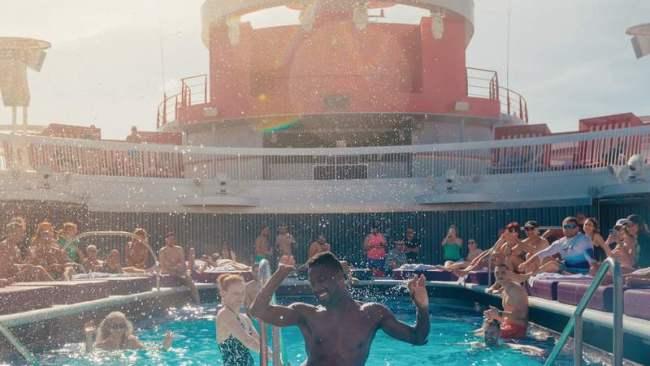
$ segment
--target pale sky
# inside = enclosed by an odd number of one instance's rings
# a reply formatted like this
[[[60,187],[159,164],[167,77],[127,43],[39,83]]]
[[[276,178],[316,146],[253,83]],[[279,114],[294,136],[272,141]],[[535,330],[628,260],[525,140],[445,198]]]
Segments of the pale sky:
[[[101,128],[105,138],[124,138],[133,124],[144,130],[154,130],[157,105],[162,97],[163,84],[172,95],[180,78],[208,72],[208,53],[200,39],[200,7],[204,0],[0,0],[0,36],[18,36],[40,38],[53,43],[41,73],[29,72],[32,95],[30,121],[37,124],[55,122],[86,125],[94,124]],[[548,123],[554,131],[575,130],[580,118],[626,112],[650,116],[650,56],[637,61],[625,31],[629,26],[650,21],[650,0],[512,0],[510,87],[527,96],[532,123]],[[497,70],[504,85],[506,77],[507,0],[476,0],[476,32],[468,51],[468,66]],[[0,125],[10,122],[9,110],[0,106]],[[164,82],[161,64],[161,41],[164,58]]]

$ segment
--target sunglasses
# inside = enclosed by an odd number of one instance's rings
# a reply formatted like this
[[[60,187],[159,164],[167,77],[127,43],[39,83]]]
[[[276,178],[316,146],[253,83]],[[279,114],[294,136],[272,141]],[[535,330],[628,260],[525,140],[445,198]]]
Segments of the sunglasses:
[[[123,323],[113,323],[108,326],[111,329],[118,330],[122,330],[127,328],[127,325]]]
[[[508,228],[507,231],[511,233],[516,233],[518,231],[517,228]]]
[[[527,231],[533,231],[537,229],[534,227],[525,227],[524,230]]]
[[[577,228],[577,225],[575,224],[565,224],[564,226],[563,224],[563,229],[573,229]]]

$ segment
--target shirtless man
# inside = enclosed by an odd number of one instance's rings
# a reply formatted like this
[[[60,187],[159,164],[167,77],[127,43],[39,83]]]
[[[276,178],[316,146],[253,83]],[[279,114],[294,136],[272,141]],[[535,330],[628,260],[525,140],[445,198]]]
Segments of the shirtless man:
[[[48,272],[51,277],[58,280],[63,279],[69,280],[72,263],[65,252],[60,247],[55,240],[53,226],[48,222],[41,222],[38,226],[30,247],[30,254],[27,263],[36,266],[41,266]]]
[[[259,263],[263,259],[270,259],[273,253],[271,248],[269,239],[271,234],[271,230],[268,226],[264,226],[255,241],[255,263]]]
[[[533,220],[525,222],[524,229],[528,238],[520,241],[517,236],[510,239],[510,244],[505,249],[505,255],[510,254],[507,264],[510,269],[514,271],[519,271],[519,266],[532,256],[549,246],[549,242],[539,234],[539,224]],[[546,258],[544,263],[551,260],[550,258]]]
[[[4,284],[7,285],[16,281],[20,282],[41,281],[52,281],[52,278],[43,267],[26,264],[21,263],[21,255],[18,246],[25,238],[25,232],[24,228],[20,222],[10,222],[6,227],[7,238],[0,243],[0,279],[3,279]]]
[[[149,257],[149,250],[145,244],[148,244],[148,236],[146,231],[141,228],[137,228],[134,232],[135,237],[128,243],[127,254],[127,266],[137,268],[143,270],[147,268],[147,261]]]
[[[287,225],[281,225],[278,229],[278,234],[276,237],[276,246],[280,257],[285,256],[293,256],[293,252],[296,242],[293,236],[289,231]]]
[[[323,234],[320,234],[317,239],[317,240],[311,243],[308,252],[309,259],[310,258],[314,257],[318,253],[331,251],[331,247],[330,245]]]
[[[516,339],[525,338],[528,324],[528,296],[526,291],[517,283],[512,280],[512,272],[504,265],[500,265],[495,268],[494,272],[496,281],[502,287],[502,303],[503,311],[492,308],[484,312],[485,319],[487,323],[495,320],[500,323],[501,334],[501,338],[508,339]]]
[[[200,304],[200,300],[198,291],[190,275],[187,267],[183,248],[177,245],[175,234],[176,233],[170,232],[165,235],[165,246],[160,251],[159,256],[161,271],[161,273],[170,275],[178,278],[184,285],[190,289],[192,298],[195,304]]]
[[[364,365],[369,354],[372,341],[377,331],[381,329],[389,336],[414,345],[425,345],[430,328],[428,308],[429,301],[424,277],[414,278],[408,282],[408,287],[417,311],[416,325],[412,327],[397,320],[394,314],[382,304],[357,302],[351,296],[345,284],[344,274],[339,260],[330,252],[323,252],[310,259],[308,263],[310,285],[321,306],[317,306],[301,303],[295,303],[288,306],[270,305],[271,298],[282,282],[294,269],[294,262],[281,262],[278,269],[258,295],[250,310],[250,314],[263,321],[279,327],[298,326],[304,338],[308,359],[305,366],[357,366]]]
[[[520,265],[520,272],[532,275],[542,272],[558,273],[565,272],[576,274],[582,273],[583,274],[589,273],[591,265],[595,263],[593,256],[593,245],[590,239],[579,231],[578,222],[575,217],[568,217],[563,220],[563,231],[564,237],[556,241],[549,247],[536,253],[528,258],[525,262]],[[552,259],[546,262],[546,258],[560,256],[560,260]]]
[[[469,272],[489,266],[487,261],[491,261],[494,266],[501,264],[507,264],[509,256],[513,254],[507,250],[513,247],[519,242],[518,237],[520,228],[518,223],[512,222],[505,226],[505,229],[493,246],[493,247],[488,250],[484,251],[475,258],[471,262],[467,267],[461,270],[456,270],[455,273],[460,277],[467,275]]]

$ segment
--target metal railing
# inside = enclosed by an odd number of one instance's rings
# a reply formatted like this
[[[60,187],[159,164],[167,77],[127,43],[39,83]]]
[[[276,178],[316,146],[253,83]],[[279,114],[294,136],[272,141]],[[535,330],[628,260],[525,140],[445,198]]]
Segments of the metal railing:
[[[446,144],[348,148],[220,148],[200,146],[179,146],[83,140],[0,134],[0,159],[5,161],[6,169],[12,171],[34,171],[46,174],[70,174],[107,176],[200,179],[224,178],[234,181],[297,180],[301,181],[359,179],[354,175],[340,174],[318,175],[328,165],[336,173],[337,167],[364,166],[363,179],[387,179],[443,177],[452,169],[458,177],[470,177],[509,174],[555,172],[621,166],[633,155],[639,154],[647,161],[650,157],[650,125],[623,129],[576,133],[531,138]]]
[[[282,342],[280,330],[278,327],[272,326],[273,366],[283,366],[282,353]],[[260,322],[260,366],[269,366],[268,343],[267,324],[261,321]],[[271,276],[271,271],[270,262],[264,258],[259,264],[258,275],[262,288],[268,282]],[[274,294],[271,301],[272,305],[277,302]]]
[[[28,364],[33,365],[38,365],[37,361],[33,354],[19,341],[9,329],[9,328],[0,323],[0,332],[18,352],[27,362]]]
[[[91,237],[108,236],[126,237],[130,239],[134,239],[138,238],[136,235],[130,232],[118,231],[88,231],[90,232],[85,232],[78,235],[74,238],[66,243],[62,250],[66,251],[69,246],[74,244],[74,242],[78,242],[83,239]],[[154,261],[156,281],[156,287],[157,291],[160,291],[160,279],[161,271],[159,262],[154,250],[152,248],[147,242],[142,242],[148,250]]]
[[[497,71],[471,67],[466,67],[466,96],[498,101],[500,106],[500,112],[505,115],[514,116],[527,123],[529,122],[527,101],[523,95],[500,85]],[[157,111],[157,127],[159,128],[170,122],[177,121],[185,122],[188,117],[187,113],[190,107],[197,105],[206,105],[210,102],[209,93],[209,79],[207,74],[200,74],[181,79],[180,92],[169,97],[165,93]],[[338,75],[328,75],[322,75],[322,77],[337,77]]]
[[[157,127],[159,128],[170,122],[180,120],[184,120],[186,110],[193,105],[207,104],[209,100],[208,82],[208,78],[207,74],[200,74],[181,79],[181,85],[180,92],[169,97],[164,95],[163,100],[158,107],[157,114]]]
[[[529,122],[528,107],[525,97],[519,93],[507,88],[500,86],[498,75],[496,71],[471,67],[467,67],[467,96],[471,97],[482,98],[499,101],[501,113],[510,116],[514,116],[527,123]]]
[[[576,307],[574,313],[569,320],[551,353],[546,361],[545,365],[549,366],[553,365],[569,338],[572,332],[574,336],[574,365],[582,365],[583,335],[583,320],[582,316],[587,306],[608,272],[612,271],[613,285],[614,283],[613,310],[613,327],[612,334],[613,342],[612,346],[613,362],[613,366],[622,366],[623,362],[623,314],[624,310],[623,295],[623,278],[620,263],[612,258],[608,258],[603,263],[586,292]]]

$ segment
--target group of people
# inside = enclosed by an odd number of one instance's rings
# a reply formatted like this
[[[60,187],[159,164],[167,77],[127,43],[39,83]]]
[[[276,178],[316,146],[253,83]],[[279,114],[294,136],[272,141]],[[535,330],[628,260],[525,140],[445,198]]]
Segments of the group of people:
[[[275,238],[275,246],[272,245],[272,232],[270,227],[266,225],[262,227],[259,234],[255,240],[255,254],[253,262],[258,263],[263,259],[273,261],[273,258],[290,258],[295,260],[295,254],[297,242],[286,224],[281,224],[278,228]],[[316,239],[311,242],[308,249],[308,257],[310,258],[319,253],[331,250],[331,246],[328,242],[324,234],[319,234]]]
[[[264,286],[256,278],[247,283],[241,276],[232,274],[219,276],[218,283],[222,306],[216,315],[217,329],[216,339],[226,365],[254,365],[252,352],[260,352],[260,339],[251,317],[281,327],[297,325],[304,337],[310,365],[363,364],[368,356],[373,335],[380,329],[393,338],[416,345],[425,345],[429,330],[428,297],[423,276],[414,277],[407,284],[417,311],[417,321],[413,327],[398,321],[390,310],[381,304],[360,302],[353,299],[347,286],[344,265],[331,251],[331,246],[322,235],[310,244],[307,268],[311,288],[321,307],[298,302],[287,306],[272,304],[272,296],[286,277],[296,269],[294,254],[296,242],[286,225],[279,228],[275,243],[280,258],[277,270]],[[529,277],[545,272],[592,275],[604,258],[612,257],[621,263],[628,285],[650,284],[650,232],[640,216],[632,215],[618,220],[606,237],[602,236],[597,219],[578,216],[562,220],[561,234],[553,230],[541,232],[539,224],[532,219],[521,226],[515,222],[507,224],[492,247],[482,252],[474,240],[468,240],[467,256],[462,258],[464,244],[453,225],[440,243],[445,261],[443,268],[463,276],[474,270],[490,266],[494,269],[495,284],[488,291],[501,294],[503,311],[492,307],[484,312],[484,326],[478,331],[484,336],[486,345],[499,345],[498,339],[514,339],[526,337],[528,325],[528,296],[523,284]],[[0,244],[0,281],[52,279],[62,278],[72,263],[83,263],[88,268],[112,272],[127,271],[145,271],[150,268],[148,236],[144,229],[136,229],[127,247],[127,267],[121,268],[119,252],[112,251],[104,262],[97,257],[97,249],[93,246],[82,247],[73,240],[77,233],[76,226],[65,224],[57,239],[52,224],[45,222],[39,224],[26,256],[21,254],[20,245],[25,236],[25,221],[17,218],[7,224],[7,236]],[[198,302],[198,293],[191,279],[191,273],[224,260],[236,261],[236,255],[229,245],[224,245],[222,252],[197,258],[192,248],[187,259],[173,232],[165,234],[165,245],[160,251],[160,272],[179,278],[191,289],[192,297]],[[403,239],[395,240],[392,251],[386,251],[386,237],[374,226],[363,242],[370,268],[383,274],[405,263],[417,263],[420,245],[412,228],[407,229]],[[86,327],[88,348],[118,349],[142,347],[123,313],[111,313],[96,330],[92,323]],[[257,262],[276,254],[270,244],[270,228],[264,227],[255,242]],[[167,333],[163,347],[169,347],[174,336]],[[335,341],[346,338],[344,343]],[[92,341],[95,332],[98,338]]]
[[[13,217],[5,227],[5,236],[0,243],[0,286],[5,286],[14,282],[24,282],[47,281],[69,278],[70,274],[74,269],[76,264],[85,259],[83,254],[66,244],[70,239],[77,235],[77,226],[72,223],[66,223],[61,230],[57,232],[52,224],[46,221],[39,223],[31,240],[27,240],[27,225],[25,219],[21,217]],[[77,261],[72,260],[71,257],[75,258]]]

